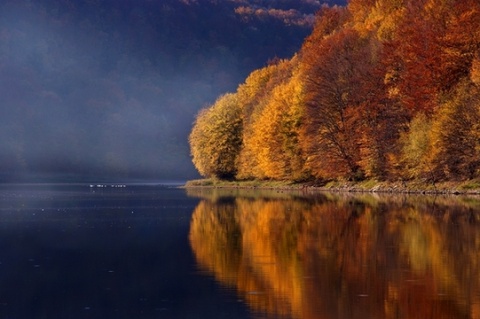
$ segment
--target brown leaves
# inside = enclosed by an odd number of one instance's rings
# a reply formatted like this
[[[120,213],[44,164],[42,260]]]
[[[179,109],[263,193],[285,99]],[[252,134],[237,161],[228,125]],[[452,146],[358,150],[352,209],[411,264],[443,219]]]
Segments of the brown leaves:
[[[480,3],[476,0],[401,0],[389,1],[351,0],[347,10],[338,7],[324,8],[318,13],[314,30],[304,43],[301,52],[290,61],[278,61],[252,73],[236,94],[242,120],[242,144],[234,167],[238,178],[283,179],[360,179],[366,177],[380,179],[404,178],[462,179],[475,178],[480,175],[480,101],[479,97],[480,70]]]

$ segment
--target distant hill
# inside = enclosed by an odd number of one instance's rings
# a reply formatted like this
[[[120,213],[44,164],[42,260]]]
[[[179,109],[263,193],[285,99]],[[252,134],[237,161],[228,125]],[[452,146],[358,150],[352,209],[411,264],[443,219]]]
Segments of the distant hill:
[[[5,0],[0,3],[0,152],[0,180],[7,181],[53,178],[88,179],[135,179],[190,178],[197,175],[190,160],[187,139],[194,117],[199,109],[209,104],[222,92],[232,91],[252,70],[264,66],[270,59],[290,57],[299,49],[304,39],[312,31],[313,15],[322,5],[319,1],[277,0],[226,1],[208,0],[124,0],[83,1],[67,0]]]

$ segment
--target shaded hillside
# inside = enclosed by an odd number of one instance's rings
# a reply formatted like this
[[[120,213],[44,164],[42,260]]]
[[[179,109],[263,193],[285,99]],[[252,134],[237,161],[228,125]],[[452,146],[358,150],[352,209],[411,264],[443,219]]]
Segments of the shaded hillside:
[[[290,56],[299,48],[305,36],[311,32],[311,15],[320,5],[309,1],[278,1],[279,8],[268,14],[242,14],[235,11],[238,7],[270,10],[263,1],[189,1],[183,0],[147,1],[77,1],[69,0],[41,1],[6,0],[0,4],[0,164],[0,180],[30,179],[34,176],[41,178],[52,175],[56,178],[62,175],[74,179],[119,178],[188,178],[196,175],[190,161],[186,140],[195,112],[222,92],[234,89],[252,69],[263,66],[270,58]],[[281,19],[282,12],[289,13],[289,19]]]

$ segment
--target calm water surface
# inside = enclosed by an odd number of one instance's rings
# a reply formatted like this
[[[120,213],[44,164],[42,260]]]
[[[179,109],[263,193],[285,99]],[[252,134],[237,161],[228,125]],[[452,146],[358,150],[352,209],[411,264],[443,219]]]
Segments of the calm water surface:
[[[0,189],[0,318],[344,318],[480,318],[480,198],[342,196],[322,194],[307,196],[289,193],[248,191],[185,190],[162,186],[128,185],[124,187],[91,187],[87,185],[2,185]]]
[[[390,318],[420,319],[431,318],[439,319],[480,318],[480,198],[405,197],[399,196],[382,197],[367,195],[354,197],[323,194],[309,197],[275,192],[263,196],[257,192],[245,193],[222,191],[191,190],[190,194],[203,199],[194,210],[189,236],[193,252],[200,267],[215,277],[219,284],[235,289],[240,299],[244,300],[251,310],[267,318],[379,319]]]
[[[131,185],[124,188],[91,188],[87,185],[5,185],[0,187],[0,318],[18,319],[57,318],[128,318],[132,319],[153,318],[248,318],[249,307],[238,300],[237,295],[215,282],[211,276],[205,276],[197,267],[188,238],[191,216],[199,200],[185,196],[185,191],[173,188]]]

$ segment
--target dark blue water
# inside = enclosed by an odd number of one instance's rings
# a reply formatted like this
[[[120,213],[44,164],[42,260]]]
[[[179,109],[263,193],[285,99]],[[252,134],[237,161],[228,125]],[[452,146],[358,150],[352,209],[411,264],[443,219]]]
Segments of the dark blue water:
[[[154,185],[46,185],[0,185],[0,319],[47,318],[176,318],[389,319],[476,319],[480,317],[480,197],[381,196],[365,194],[353,195],[249,190],[191,189],[187,191],[170,186]]]
[[[86,185],[1,185],[0,190],[0,318],[22,319],[27,318],[250,318],[249,307],[238,299],[236,293],[223,288],[210,276],[199,271],[188,240],[191,216],[199,200],[187,197],[184,190],[171,187],[148,185],[128,185],[121,187]]]

